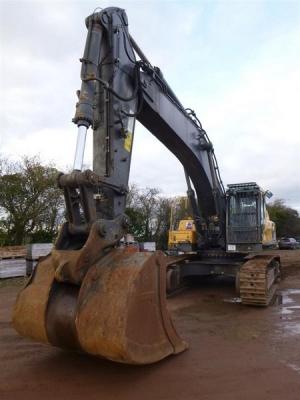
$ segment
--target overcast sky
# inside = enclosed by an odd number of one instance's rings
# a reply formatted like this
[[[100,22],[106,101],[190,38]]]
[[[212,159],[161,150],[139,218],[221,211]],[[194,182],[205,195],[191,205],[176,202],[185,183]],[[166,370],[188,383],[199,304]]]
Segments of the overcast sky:
[[[255,181],[300,211],[300,134],[299,130],[300,96],[300,1],[181,1],[21,1],[0,1],[0,24],[1,68],[0,74],[1,106],[0,153],[10,157],[39,154],[42,160],[55,162],[61,169],[72,165],[77,133],[75,125],[71,121],[74,113],[76,100],[75,92],[80,86],[80,64],[78,60],[82,55],[86,36],[85,18],[98,6],[118,6],[126,9],[131,33],[152,63],[160,67],[177,96],[184,105],[195,110],[214,145],[224,183]],[[159,187],[165,195],[184,194],[186,189],[182,166],[151,134],[138,124],[136,130],[130,181],[142,186]],[[91,161],[91,135],[90,131],[86,156],[86,164]]]

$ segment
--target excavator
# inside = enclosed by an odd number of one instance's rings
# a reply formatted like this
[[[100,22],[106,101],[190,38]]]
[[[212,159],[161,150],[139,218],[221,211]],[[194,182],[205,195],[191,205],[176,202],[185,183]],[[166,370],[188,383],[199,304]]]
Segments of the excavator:
[[[189,346],[177,333],[166,307],[167,274],[171,277],[190,278],[213,270],[236,276],[237,284],[243,304],[268,305],[275,292],[280,273],[280,259],[275,256],[250,254],[253,248],[257,249],[262,229],[260,214],[260,198],[255,187],[250,184],[244,204],[252,207],[239,207],[239,217],[251,211],[256,223],[229,231],[227,221],[231,216],[212,144],[194,111],[183,106],[167,82],[159,68],[153,66],[129,32],[126,12],[121,8],[109,7],[86,17],[87,37],[81,66],[81,87],[73,121],[78,127],[77,141],[73,172],[58,176],[58,184],[64,194],[67,218],[61,229],[51,254],[41,259],[27,283],[18,295],[13,312],[13,327],[22,335],[38,341],[122,363],[139,365],[157,362],[170,355],[181,353]],[[135,124],[136,119],[178,158],[184,168],[198,241],[197,252],[191,255],[169,258],[162,252],[129,252],[118,244],[126,232],[129,223],[125,208]],[[93,130],[93,170],[82,170],[86,136],[89,128]],[[250,235],[250,241],[240,244],[239,235]],[[238,188],[231,188],[235,194]]]

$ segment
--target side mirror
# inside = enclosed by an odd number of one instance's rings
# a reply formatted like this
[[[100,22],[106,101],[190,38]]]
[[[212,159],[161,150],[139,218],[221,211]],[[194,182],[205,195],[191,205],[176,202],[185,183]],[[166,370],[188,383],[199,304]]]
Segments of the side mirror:
[[[265,193],[265,195],[269,200],[273,195],[273,193],[271,191],[267,190]]]

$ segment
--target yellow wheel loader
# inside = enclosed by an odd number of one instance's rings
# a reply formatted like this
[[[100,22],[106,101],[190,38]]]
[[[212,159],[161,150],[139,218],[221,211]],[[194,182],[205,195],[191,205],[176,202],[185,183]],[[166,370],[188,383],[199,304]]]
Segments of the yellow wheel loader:
[[[177,197],[172,201],[170,217],[170,228],[168,234],[168,254],[173,254],[175,255],[181,252],[187,253],[197,249],[197,232],[195,224],[192,215],[192,211],[190,206],[188,197]]]

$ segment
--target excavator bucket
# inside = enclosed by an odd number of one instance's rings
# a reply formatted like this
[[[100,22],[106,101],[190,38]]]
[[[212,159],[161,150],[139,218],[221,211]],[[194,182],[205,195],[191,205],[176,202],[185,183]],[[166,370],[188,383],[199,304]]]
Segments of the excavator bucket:
[[[142,252],[130,253],[123,249],[112,249],[88,269],[80,284],[71,283],[63,280],[61,269],[66,263],[64,251],[55,250],[47,257],[40,261],[34,274],[27,285],[18,296],[13,315],[13,325],[20,334],[42,342],[65,348],[73,349],[118,362],[132,364],[147,364],[156,362],[172,354],[180,353],[187,348],[187,344],[177,335],[166,307],[166,257],[160,252]]]

